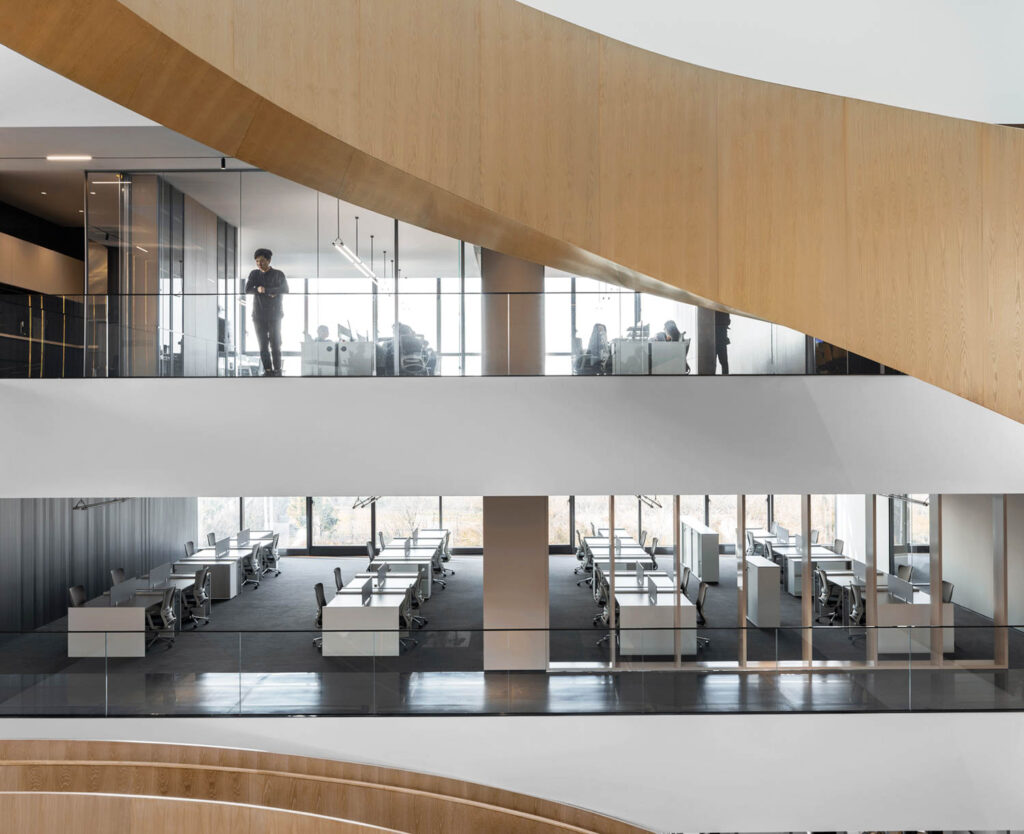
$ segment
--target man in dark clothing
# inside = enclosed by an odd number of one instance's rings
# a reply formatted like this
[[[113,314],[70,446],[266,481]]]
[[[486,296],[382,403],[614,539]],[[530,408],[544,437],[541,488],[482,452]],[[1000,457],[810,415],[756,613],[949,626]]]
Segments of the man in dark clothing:
[[[728,347],[729,342],[728,331],[731,321],[730,313],[715,311],[715,348],[716,356],[721,366],[721,371],[723,375],[729,375]]]
[[[251,271],[246,282],[245,293],[254,295],[252,314],[252,318],[258,341],[265,376],[281,376],[281,321],[283,317],[283,304],[280,295],[288,292],[288,285],[283,272],[270,266],[272,253],[269,249],[261,248],[255,251],[254,256],[257,268]]]

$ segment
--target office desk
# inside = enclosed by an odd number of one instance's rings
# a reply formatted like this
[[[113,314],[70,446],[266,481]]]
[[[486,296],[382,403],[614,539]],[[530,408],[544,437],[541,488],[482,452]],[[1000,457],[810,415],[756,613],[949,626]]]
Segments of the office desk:
[[[634,572],[638,563],[643,564],[645,570],[655,570],[653,561],[649,555],[641,556],[621,556],[617,555],[615,562],[617,573],[624,572],[629,573]],[[609,558],[603,557],[595,557],[593,564],[595,572],[599,571],[602,575],[610,572],[611,566],[611,562]]]
[[[930,628],[900,629],[894,626],[930,626],[930,594],[915,590],[912,604],[892,598],[885,590],[877,593],[878,653],[885,654],[907,655],[908,651],[915,653],[929,653],[931,649],[930,642]],[[955,636],[954,623],[954,607],[952,603],[942,603],[943,653],[950,653],[954,651]]]
[[[624,540],[630,538],[625,528],[617,527],[615,530],[618,537]],[[609,533],[609,527],[598,527],[598,537],[607,538]]]
[[[646,581],[648,577],[653,578],[660,593],[674,593],[676,587],[673,580],[665,571],[655,570],[645,570],[644,577],[644,585],[637,584],[635,571],[631,572],[616,572],[615,579],[617,590],[629,591],[637,589],[646,589]],[[595,601],[602,602],[601,591],[603,587],[609,587],[610,577],[606,572],[598,570],[596,574],[597,581],[593,583],[593,590]]]
[[[109,596],[101,596],[88,601],[83,606],[68,608],[68,657],[144,657],[146,650],[146,612],[148,608],[161,605],[162,594],[160,599],[137,596],[116,606],[109,605]]]
[[[211,598],[220,600],[233,598],[241,592],[241,559],[236,556],[230,556],[220,559],[194,556],[174,562],[173,569],[176,573],[193,573],[201,567],[207,566],[211,567]]]
[[[341,593],[334,596],[322,610],[322,655],[327,656],[398,656],[400,652],[400,618],[409,594],[408,588],[405,593],[394,593],[375,591],[370,595],[369,604],[363,606],[361,593]]]
[[[367,572],[375,572],[383,564],[388,564],[390,572],[398,574],[416,574],[419,578],[419,597],[422,601],[431,597],[433,559],[421,557],[388,557],[378,556],[368,565]]]
[[[765,557],[751,555],[746,557],[747,607],[747,619],[758,628],[778,628],[780,624],[780,613],[779,606],[780,566]]]
[[[803,553],[795,549],[774,550],[783,560],[785,567],[785,579],[787,592],[799,598],[802,594]],[[841,571],[850,568],[850,559],[818,546],[812,546],[811,557],[812,569],[820,568],[829,571]]]
[[[674,625],[675,611],[674,590],[664,593],[659,592],[655,602],[651,602],[647,590],[633,587],[628,590],[619,588],[616,578],[616,601],[618,606],[619,646],[621,655],[666,655],[672,657],[674,650]],[[682,656],[695,656],[697,647],[696,632],[696,607],[685,597],[680,598],[680,647]]]

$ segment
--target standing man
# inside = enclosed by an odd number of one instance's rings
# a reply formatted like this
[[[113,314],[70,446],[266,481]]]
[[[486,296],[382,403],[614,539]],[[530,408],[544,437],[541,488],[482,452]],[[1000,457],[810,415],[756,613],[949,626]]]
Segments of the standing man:
[[[270,267],[272,252],[265,248],[260,248],[253,252],[257,268],[251,271],[246,282],[245,293],[254,293],[252,318],[259,345],[262,364],[264,369],[264,376],[281,376],[281,321],[283,317],[283,306],[281,294],[289,292],[284,272]]]
[[[716,356],[721,367],[721,372],[724,376],[729,374],[728,346],[730,343],[728,332],[731,322],[731,318],[729,313],[719,311],[715,311],[715,348]]]

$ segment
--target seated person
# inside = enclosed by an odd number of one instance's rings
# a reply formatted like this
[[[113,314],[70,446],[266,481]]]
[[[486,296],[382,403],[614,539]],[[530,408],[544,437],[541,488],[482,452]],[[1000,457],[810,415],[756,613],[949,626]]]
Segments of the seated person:
[[[683,339],[683,335],[678,328],[674,320],[667,320],[664,325],[664,332],[666,337],[666,341],[678,342]]]
[[[599,323],[594,325],[586,351],[578,358],[574,372],[579,375],[591,375],[608,374],[611,354],[605,325]]]
[[[325,342],[329,341],[329,328],[325,325],[319,325],[317,329],[317,335],[315,341],[320,342]]]

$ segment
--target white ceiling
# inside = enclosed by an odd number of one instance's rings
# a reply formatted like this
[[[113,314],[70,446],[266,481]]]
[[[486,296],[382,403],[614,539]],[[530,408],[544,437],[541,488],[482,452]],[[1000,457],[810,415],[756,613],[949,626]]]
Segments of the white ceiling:
[[[597,32],[670,57],[748,77],[934,113],[995,123],[1024,123],[1024,53],[1019,42],[1024,26],[1024,2],[1017,0],[730,0],[522,0],[525,4]]]

